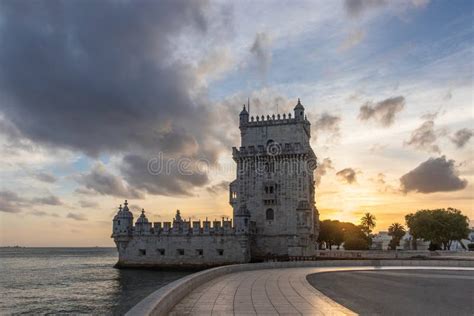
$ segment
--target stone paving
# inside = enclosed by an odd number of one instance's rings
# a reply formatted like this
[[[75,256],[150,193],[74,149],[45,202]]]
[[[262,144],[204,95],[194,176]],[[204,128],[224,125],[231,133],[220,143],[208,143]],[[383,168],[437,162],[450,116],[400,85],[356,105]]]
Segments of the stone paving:
[[[307,274],[326,271],[334,271],[338,268],[289,268],[287,269],[272,269],[249,271],[234,273],[219,277],[204,284],[193,291],[174,307],[169,315],[306,315],[354,315],[356,314],[327,297],[310,285],[306,279]]]

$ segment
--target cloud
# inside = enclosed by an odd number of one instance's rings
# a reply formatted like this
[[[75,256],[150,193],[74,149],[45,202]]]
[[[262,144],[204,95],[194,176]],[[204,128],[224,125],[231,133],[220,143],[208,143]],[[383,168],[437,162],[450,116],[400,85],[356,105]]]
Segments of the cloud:
[[[336,175],[340,181],[350,184],[357,183],[356,172],[354,169],[350,168],[346,168],[337,172]]]
[[[52,195],[48,195],[50,196],[34,198],[30,201],[34,204],[53,205],[53,206],[57,205],[61,205],[63,204],[61,200],[56,196]]]
[[[254,55],[257,65],[259,72],[262,78],[265,78],[272,60],[271,43],[271,39],[267,33],[263,32],[257,33],[254,41],[249,51]]]
[[[319,186],[320,185],[322,176],[326,175],[327,171],[329,170],[333,170],[334,168],[332,164],[332,162],[330,158],[324,158],[322,162],[323,163],[318,164],[315,174],[315,180],[316,186]]]
[[[29,201],[25,199],[20,197],[17,193],[11,191],[5,190],[4,191],[0,191],[0,211],[10,213],[16,213],[21,212],[22,208],[23,207],[29,205]]]
[[[39,204],[44,205],[50,205],[54,206],[58,205],[62,205],[61,200],[57,197],[53,195],[42,197],[37,197],[30,199],[25,198],[21,197],[16,193],[8,190],[4,190],[0,192],[0,211],[10,213],[17,213],[21,212],[25,208],[34,206]]]
[[[43,217],[47,216],[54,217],[59,217],[59,215],[54,213],[51,213],[43,211],[34,210],[29,213],[30,214],[34,216]]]
[[[366,11],[376,8],[378,8],[386,4],[386,0],[345,0],[344,5],[345,5],[345,9],[348,15],[353,17],[357,17],[361,15]]]
[[[404,10],[414,8],[423,8],[427,6],[430,0],[399,0],[395,1],[383,0],[345,0],[344,4],[346,12],[349,16],[356,18],[362,16],[364,13],[387,6],[395,7],[399,7],[398,11],[399,9]]]
[[[67,214],[66,218],[72,219],[78,221],[87,221],[87,219],[83,214],[77,213],[73,213],[71,212]]]
[[[438,158],[431,158],[421,164],[400,178],[401,187],[402,191],[407,192],[431,193],[436,192],[445,192],[461,190],[467,186],[467,180],[460,178],[454,164],[455,164],[455,160],[446,160],[445,155]]]
[[[51,174],[43,172],[39,172],[35,174],[34,173],[34,177],[39,180],[43,182],[49,183],[53,183],[57,181],[57,178]]]
[[[81,184],[85,186],[86,189],[92,190],[100,194],[105,195],[109,195],[117,197],[130,198],[140,199],[143,198],[143,193],[131,187],[127,184],[119,177],[107,171],[106,167],[102,163],[98,163],[87,173],[82,174],[76,177],[76,181]],[[84,193],[84,190],[80,191]],[[146,168],[146,164],[144,167]]]
[[[400,190],[387,183],[386,179],[386,175],[383,173],[381,172],[377,174],[378,175],[374,178],[369,179],[374,182],[377,186],[377,190],[380,192],[396,193],[400,193]]]
[[[88,200],[79,200],[78,202],[80,206],[80,207],[85,208],[95,208],[99,207],[99,204],[97,202]]]
[[[103,153],[122,157],[131,152],[146,159],[162,151],[170,158],[188,157],[192,159],[204,157],[211,163],[216,163],[222,144],[218,142],[221,131],[217,112],[213,108],[203,79],[208,71],[215,75],[215,64],[199,57],[187,63],[187,48],[212,38],[212,47],[218,47],[226,28],[232,28],[232,13],[215,8],[225,5],[203,1],[172,1],[142,2],[138,5],[131,1],[120,2],[104,0],[93,5],[83,5],[79,2],[35,2],[27,10],[17,2],[0,2],[0,12],[2,48],[0,52],[0,92],[2,99],[0,106],[0,116],[12,124],[1,131],[13,139],[26,139],[45,147],[68,149],[96,157]],[[140,180],[129,178],[140,174],[141,170],[130,170],[130,162],[128,157],[123,163],[130,181],[137,184]],[[265,57],[263,36],[257,43],[255,53]],[[224,57],[218,62],[220,70],[228,68],[228,58]],[[162,180],[163,191],[173,191],[173,187],[166,188],[168,182]],[[110,193],[100,185],[99,192]],[[186,185],[187,194],[193,188]]]
[[[134,188],[138,190],[143,190],[151,194],[166,195],[191,195],[192,188],[198,186],[203,186],[209,182],[209,179],[205,168],[201,171],[199,162],[190,158],[184,157],[177,159],[173,159],[157,156],[148,156],[131,154],[124,157],[121,171],[128,183]],[[209,161],[202,159],[203,166],[210,165]]]
[[[326,112],[325,112],[318,116],[314,124],[314,129],[319,133],[316,133],[316,136],[318,136],[320,132],[324,132],[328,133],[330,138],[334,140],[338,139],[340,135],[340,129],[341,117],[336,115],[332,115]]]
[[[362,121],[375,120],[381,127],[388,127],[392,125],[395,120],[396,114],[400,112],[404,109],[405,105],[405,98],[402,96],[398,96],[396,97],[392,97],[376,103],[366,102],[364,105],[360,107],[359,118]]]
[[[459,130],[458,130],[454,135],[450,137],[451,141],[458,147],[456,148],[463,148],[469,141],[473,135],[473,129],[464,128]]]
[[[211,194],[217,194],[223,191],[227,191],[229,188],[230,181],[222,181],[221,182],[211,186],[209,186],[205,189]]]
[[[80,187],[75,189],[74,193],[82,195],[97,195],[100,194],[96,191],[92,189],[89,189],[84,187]]]
[[[425,121],[422,125],[413,131],[409,140],[404,142],[405,145],[411,146],[419,150],[435,153],[441,153],[439,146],[436,144],[438,136],[440,133],[434,129],[434,121],[430,120],[429,121]]]

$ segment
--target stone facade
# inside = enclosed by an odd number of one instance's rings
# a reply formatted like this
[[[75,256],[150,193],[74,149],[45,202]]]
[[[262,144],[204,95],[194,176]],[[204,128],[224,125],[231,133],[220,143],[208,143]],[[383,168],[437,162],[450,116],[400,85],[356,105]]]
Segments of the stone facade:
[[[229,201],[233,209],[233,221],[224,218],[220,221],[187,221],[182,219],[178,210],[173,222],[162,222],[149,223],[143,211],[133,226],[133,214],[129,211],[127,202],[119,210],[113,221],[113,237],[119,253],[118,267],[134,266],[181,267],[201,267],[266,260],[278,257],[311,256],[315,254],[319,223],[318,213],[315,204],[314,170],[316,166],[316,157],[310,145],[310,124],[304,113],[304,108],[299,100],[293,114],[251,118],[245,107],[240,114],[241,145],[239,149],[233,147],[233,158],[237,165],[236,179],[230,184]]]
[[[314,255],[319,219],[315,203],[314,169],[316,168],[316,157],[310,145],[310,124],[304,113],[304,108],[299,99],[293,115],[289,114],[255,117],[250,117],[245,107],[240,114],[241,145],[239,149],[233,147],[233,158],[237,165],[237,179],[230,184],[230,202],[234,210],[234,218],[244,206],[250,213],[250,222],[255,228],[255,235],[251,240],[251,255],[253,260],[260,260],[273,257],[298,256],[310,256]]]

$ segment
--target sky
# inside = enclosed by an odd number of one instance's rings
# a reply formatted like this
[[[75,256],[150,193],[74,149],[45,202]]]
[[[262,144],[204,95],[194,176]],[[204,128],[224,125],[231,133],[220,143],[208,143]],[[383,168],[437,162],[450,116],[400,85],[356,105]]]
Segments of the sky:
[[[228,200],[228,184],[236,177],[231,147],[240,145],[237,113],[250,100],[252,116],[291,112],[300,97],[312,126],[311,144],[318,158],[316,204],[321,218],[357,222],[366,211],[377,216],[376,231],[386,230],[394,222],[404,223],[404,216],[417,210],[452,207],[460,209],[474,224],[473,85],[474,2],[470,1],[405,0],[285,1],[71,1],[1,1],[0,11],[0,246],[113,246],[111,235],[112,219],[120,203],[127,199],[136,218],[143,207],[150,221],[170,221],[178,208],[184,218],[211,219],[233,215]]]

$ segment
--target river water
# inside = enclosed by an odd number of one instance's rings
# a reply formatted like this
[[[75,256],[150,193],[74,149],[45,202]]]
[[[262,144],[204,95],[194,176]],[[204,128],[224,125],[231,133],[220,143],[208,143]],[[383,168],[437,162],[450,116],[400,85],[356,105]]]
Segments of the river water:
[[[120,270],[113,267],[117,260],[117,252],[115,248],[0,248],[0,315],[9,314],[77,314],[112,315],[122,315],[142,299],[155,290],[192,272],[181,271],[136,270],[132,269]]]

